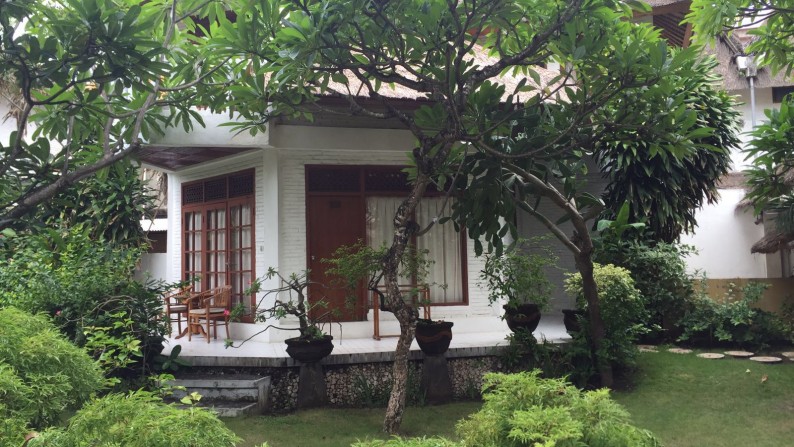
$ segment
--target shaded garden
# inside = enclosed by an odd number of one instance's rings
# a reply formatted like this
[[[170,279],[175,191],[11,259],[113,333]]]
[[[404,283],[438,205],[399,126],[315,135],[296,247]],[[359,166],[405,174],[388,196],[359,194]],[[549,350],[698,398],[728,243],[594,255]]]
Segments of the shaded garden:
[[[565,285],[581,313],[572,343],[561,350],[518,331],[504,355],[506,369],[516,374],[487,376],[483,408],[459,424],[458,438],[475,445],[657,445],[657,437],[642,428],[674,433],[658,413],[643,413],[645,401],[678,386],[648,372],[665,369],[648,354],[638,357],[636,342],[677,342],[694,345],[762,349],[792,342],[791,315],[766,313],[754,307],[764,289],[755,283],[720,300],[705,296],[682,259],[690,249],[674,244],[680,232],[693,229],[695,208],[715,199],[717,178],[727,171],[727,153],[737,146],[735,102],[714,86],[713,61],[699,59],[693,50],[668,49],[656,30],[627,20],[646,6],[608,0],[561,2],[455,2],[203,2],[72,1],[64,2],[0,1],[2,81],[15,89],[17,129],[3,143],[0,164],[0,251],[0,372],[0,438],[9,445],[20,445],[31,430],[41,431],[27,445],[234,445],[238,439],[213,414],[196,406],[199,396],[187,396],[180,407],[163,403],[164,381],[180,363],[159,355],[168,328],[160,316],[162,293],[178,284],[140,283],[132,274],[146,246],[139,223],[148,201],[133,164],[123,162],[149,137],[177,124],[188,131],[203,122],[192,107],[200,103],[216,113],[235,109],[243,120],[235,129],[259,132],[274,115],[310,120],[318,93],[338,95],[357,114],[398,121],[417,139],[411,155],[411,192],[395,216],[394,240],[370,264],[387,283],[383,299],[402,325],[383,431],[398,433],[406,404],[407,354],[420,318],[397,287],[398,270],[411,238],[422,233],[410,216],[430,184],[457,199],[439,223],[467,230],[479,254],[521,262],[523,254],[506,236],[518,237],[513,217],[520,211],[534,217],[571,252],[578,268]],[[790,160],[773,127],[788,129],[789,110],[785,107],[763,131],[775,149],[763,174],[782,174]],[[757,183],[758,208],[791,209],[786,182]],[[780,405],[761,388],[726,363],[726,383],[749,391],[740,395],[760,405]],[[382,94],[380,87],[393,82],[428,100],[408,111]],[[615,376],[637,389],[618,398],[640,415],[639,429],[599,385],[613,385]],[[597,198],[582,186],[592,159],[607,173],[607,194]],[[520,274],[492,283],[508,301],[529,299]],[[563,68],[554,80],[541,85],[538,70],[551,60]],[[454,445],[458,440],[387,440],[387,445]],[[480,65],[468,56],[477,45],[493,60]],[[776,370],[764,370],[761,387],[777,387]],[[681,361],[699,375],[719,377],[719,371]],[[225,7],[245,11],[236,22],[228,19]],[[563,232],[557,219],[572,221],[575,231]],[[515,84],[499,82],[509,72],[522,78]],[[550,201],[558,215],[549,215],[538,205]],[[676,370],[672,377],[689,378],[688,370]],[[753,150],[767,151],[762,140]]]

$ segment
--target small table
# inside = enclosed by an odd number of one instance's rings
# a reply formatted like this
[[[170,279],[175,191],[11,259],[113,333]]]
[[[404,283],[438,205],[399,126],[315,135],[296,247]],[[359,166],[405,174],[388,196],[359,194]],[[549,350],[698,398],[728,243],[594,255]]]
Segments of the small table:
[[[177,339],[181,338],[187,335],[189,330],[193,330],[192,334],[198,334],[200,329],[200,325],[198,329],[191,327],[194,326],[190,324],[189,313],[191,306],[192,302],[202,294],[201,292],[197,293],[190,293],[187,297],[182,298],[182,302],[186,307],[184,314],[185,314],[186,318],[186,327],[174,338]]]

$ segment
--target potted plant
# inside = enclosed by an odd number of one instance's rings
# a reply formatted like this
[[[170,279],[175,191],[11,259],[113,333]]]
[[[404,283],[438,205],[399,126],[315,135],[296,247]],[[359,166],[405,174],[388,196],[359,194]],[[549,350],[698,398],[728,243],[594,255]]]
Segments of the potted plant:
[[[548,308],[552,296],[553,286],[546,276],[546,269],[556,267],[557,257],[547,246],[540,243],[541,238],[534,238],[529,240],[519,239],[502,253],[488,253],[485,258],[485,265],[479,276],[489,291],[488,299],[491,304],[505,300],[503,318],[514,333],[518,330],[534,331],[540,322],[541,312]]]
[[[287,345],[286,351],[290,357],[303,363],[316,363],[331,353],[333,349],[332,336],[324,333],[323,326],[331,322],[331,312],[317,312],[326,307],[325,300],[319,300],[310,304],[306,297],[306,291],[310,283],[308,279],[308,270],[298,274],[294,273],[285,277],[271,267],[263,277],[255,279],[244,293],[247,295],[260,292],[262,288],[262,280],[278,278],[282,286],[267,290],[253,311],[255,321],[266,322],[272,319],[281,320],[289,316],[295,317],[298,321],[298,328],[288,328],[270,324],[259,333],[271,327],[283,330],[298,330],[299,336],[284,340]],[[232,311],[232,318],[239,318],[246,311],[240,303]],[[271,295],[275,295],[275,301],[267,307],[260,307]]]

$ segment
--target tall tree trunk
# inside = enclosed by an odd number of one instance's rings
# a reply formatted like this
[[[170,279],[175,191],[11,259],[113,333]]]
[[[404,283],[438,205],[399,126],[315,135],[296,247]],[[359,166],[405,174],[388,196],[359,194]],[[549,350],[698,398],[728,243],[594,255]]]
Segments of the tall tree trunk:
[[[394,221],[395,232],[392,244],[383,263],[383,269],[385,284],[387,292],[386,297],[387,304],[392,310],[400,325],[400,334],[395,354],[395,359],[393,367],[393,385],[388,404],[383,428],[386,433],[396,434],[400,427],[406,403],[408,371],[408,354],[415,335],[415,331],[418,314],[417,309],[406,304],[401,295],[398,285],[399,270],[400,262],[412,235],[418,229],[418,225],[411,220],[416,208],[430,181],[430,177],[420,171],[418,174],[408,198],[402,203],[395,214]]]
[[[599,375],[601,386],[612,387],[614,382],[612,368],[610,362],[601,356],[601,349],[606,332],[600,309],[597,285],[594,276],[594,267],[592,259],[593,245],[589,232],[583,234],[579,233],[576,237],[580,251],[575,258],[575,264],[582,278],[583,294],[588,306],[588,316],[591,345]]]
[[[408,366],[408,357],[411,345],[414,339],[418,312],[414,309],[404,305],[402,310],[395,313],[400,324],[400,334],[396,350],[392,373],[393,377],[393,385],[386,411],[383,428],[386,433],[393,434],[397,433],[401,425],[407,398]]]

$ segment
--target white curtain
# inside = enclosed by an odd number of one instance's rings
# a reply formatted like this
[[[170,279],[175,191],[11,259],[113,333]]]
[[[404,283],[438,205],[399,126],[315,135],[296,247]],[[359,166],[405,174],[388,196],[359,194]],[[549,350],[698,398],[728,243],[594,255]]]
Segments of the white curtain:
[[[430,285],[430,302],[435,303],[461,303],[463,299],[461,241],[460,236],[451,225],[442,225],[436,224],[425,234],[417,238],[417,250],[428,250],[428,258],[433,261],[427,281]],[[370,246],[379,247],[384,244],[391,244],[394,232],[393,221],[396,210],[404,199],[392,197],[368,197],[367,202],[367,240]],[[439,217],[444,198],[423,198],[416,210],[416,221],[423,230],[433,219]],[[403,284],[411,284],[411,278],[405,278]]]

